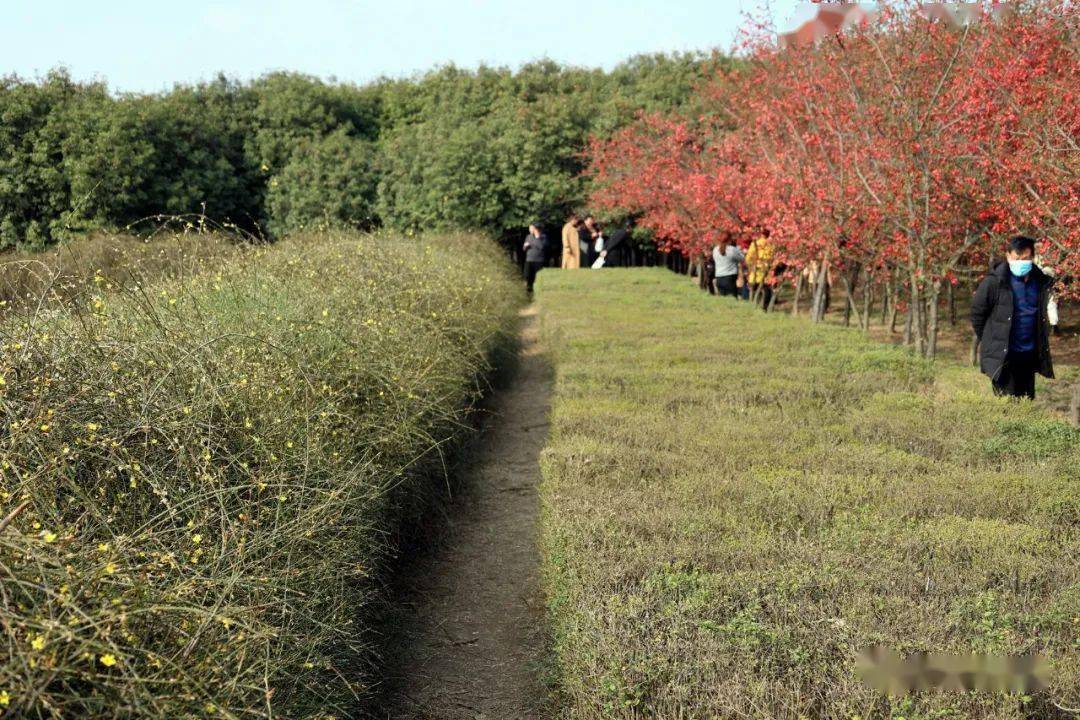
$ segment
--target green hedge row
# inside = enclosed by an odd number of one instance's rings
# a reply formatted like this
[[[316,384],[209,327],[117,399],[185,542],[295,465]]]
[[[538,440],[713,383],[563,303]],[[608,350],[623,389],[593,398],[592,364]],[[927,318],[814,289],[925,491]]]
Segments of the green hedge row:
[[[590,133],[604,134],[632,120],[639,110],[672,110],[689,99],[693,83],[718,65],[701,55],[639,57],[608,73],[537,62],[516,72],[487,68],[472,72],[446,67],[413,79],[385,80],[364,86],[330,83],[297,74],[275,73],[244,84],[224,78],[155,95],[111,94],[103,83],[76,83],[61,69],[37,81],[0,77],[0,247],[38,248],[95,228],[122,229],[144,220],[151,225],[158,216],[205,215],[218,222],[273,235],[336,227],[368,229],[381,225],[400,230],[476,228],[494,234],[526,225],[537,213],[554,222],[584,198],[581,155]]]
[[[248,253],[188,280],[89,291],[70,300],[68,310],[22,314],[0,325],[0,518],[10,519],[0,533],[0,715],[7,717],[320,717],[349,717],[376,677],[369,622],[379,599],[376,578],[400,514],[443,482],[445,455],[466,432],[468,407],[480,394],[492,355],[509,339],[523,293],[490,241],[472,236],[402,238],[335,235],[298,237]]]

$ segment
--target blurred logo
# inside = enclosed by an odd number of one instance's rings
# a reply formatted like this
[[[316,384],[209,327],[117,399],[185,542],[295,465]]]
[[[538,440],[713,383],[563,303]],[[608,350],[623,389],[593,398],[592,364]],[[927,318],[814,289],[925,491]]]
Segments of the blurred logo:
[[[983,655],[956,655],[919,652],[904,658],[888,648],[874,647],[859,653],[856,664],[857,673],[865,685],[888,694],[901,695],[916,691],[934,689],[960,691],[981,690],[991,692],[1034,693],[1048,688],[1050,671],[1046,659],[1037,655],[1007,656]]]
[[[824,39],[858,28],[876,24],[881,17],[884,6],[881,2],[852,2],[840,1],[805,3],[800,8],[800,15],[811,17],[793,31],[779,34],[779,45],[784,48],[819,44]],[[924,19],[957,29],[965,27],[986,18],[999,20],[1010,14],[1013,9],[1008,3],[998,1],[987,5],[981,2],[920,2],[915,5],[915,12]]]

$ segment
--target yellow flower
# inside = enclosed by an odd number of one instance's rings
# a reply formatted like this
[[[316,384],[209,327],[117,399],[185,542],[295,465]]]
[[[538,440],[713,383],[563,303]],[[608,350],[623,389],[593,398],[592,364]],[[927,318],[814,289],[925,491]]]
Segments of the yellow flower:
[[[89,431],[93,432],[98,430],[100,426],[98,424],[94,423],[88,423],[86,427]]]
[[[39,427],[42,432],[48,432],[48,431],[50,427],[48,424],[43,424]]]
[[[43,534],[43,538],[46,543],[51,543],[55,541],[58,537],[56,533],[51,531],[48,531]]]
[[[46,644],[44,636],[39,635],[31,641],[31,646],[34,650],[38,651],[43,650]]]
[[[6,691],[0,691],[0,707],[9,707],[11,700],[9,693]]]
[[[115,563],[109,562],[105,567],[106,572],[109,574],[115,574],[118,568]]]
[[[111,667],[116,665],[117,661],[116,656],[110,653],[99,656],[99,660],[101,664],[107,667]]]
[[[97,547],[98,551],[104,552],[108,551],[109,547],[109,543],[99,543]]]
[[[191,537],[193,544],[200,544],[202,540],[202,538],[201,534],[196,534]]]

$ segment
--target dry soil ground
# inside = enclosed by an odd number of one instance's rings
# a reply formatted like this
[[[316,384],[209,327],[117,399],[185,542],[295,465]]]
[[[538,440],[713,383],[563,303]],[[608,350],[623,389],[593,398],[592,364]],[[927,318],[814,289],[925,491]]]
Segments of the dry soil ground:
[[[539,552],[537,544],[539,455],[546,442],[552,381],[550,369],[538,345],[535,308],[524,311],[519,363],[507,387],[495,393],[484,428],[459,474],[465,479],[445,508],[445,517],[428,548],[403,570],[397,614],[402,627],[396,628],[384,716],[389,720],[495,720],[538,718],[546,716],[547,692],[542,680],[548,655],[544,631],[544,609],[539,580]]]

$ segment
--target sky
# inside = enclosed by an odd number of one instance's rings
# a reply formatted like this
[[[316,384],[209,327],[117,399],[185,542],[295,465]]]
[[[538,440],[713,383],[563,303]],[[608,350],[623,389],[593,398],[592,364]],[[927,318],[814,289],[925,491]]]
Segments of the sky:
[[[515,67],[544,57],[571,65],[609,68],[638,53],[732,48],[744,10],[758,8],[769,0],[183,0],[5,0],[0,28],[0,74],[34,78],[62,65],[78,80],[105,80],[114,91],[154,92],[169,89],[176,82],[190,83],[213,78],[219,71],[242,81],[275,70],[293,70],[326,79],[364,83],[383,77],[403,77],[451,62],[470,69],[482,64]],[[771,0],[771,11],[782,30],[798,20],[798,0]]]

